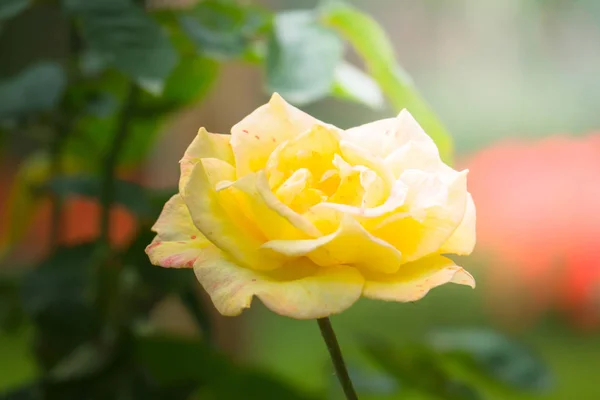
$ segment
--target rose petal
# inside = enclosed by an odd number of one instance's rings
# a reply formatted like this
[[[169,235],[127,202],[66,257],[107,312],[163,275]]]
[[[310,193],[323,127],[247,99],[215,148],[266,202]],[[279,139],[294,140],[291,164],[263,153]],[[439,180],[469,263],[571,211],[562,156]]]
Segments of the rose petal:
[[[238,316],[245,308],[249,308],[254,294],[270,309],[278,314],[298,319],[311,319],[320,318],[339,313],[348,308],[360,297],[364,282],[362,275],[356,269],[346,266],[338,266],[330,268],[318,267],[303,259],[296,260],[276,271],[266,272],[259,272],[240,267],[216,250],[212,256],[195,264],[194,269],[197,278],[210,296],[215,306],[220,313],[227,316]]]
[[[396,272],[402,262],[402,254],[392,246],[368,233],[356,220],[349,215],[345,215],[342,220],[337,231],[332,234],[310,240],[273,240],[264,244],[262,247],[290,257],[308,256],[315,263],[322,266],[330,266],[344,264],[356,267],[361,270],[366,269],[380,272],[391,273]]]
[[[470,193],[467,193],[467,202],[464,216],[462,221],[459,226],[448,240],[442,246],[439,252],[445,254],[470,255],[474,248],[476,241],[476,213],[474,201]]]
[[[389,243],[400,251],[403,255],[405,262],[416,260],[438,251],[442,244],[446,242],[462,222],[465,212],[467,198],[466,183],[466,172],[456,173],[452,182],[448,184],[442,181],[438,175],[415,170],[410,170],[404,172],[402,180],[409,189],[406,199],[407,213],[392,213],[377,219],[363,221],[367,230],[377,237]]]
[[[430,142],[409,141],[389,154],[384,161],[394,176],[398,179],[406,169],[416,169],[429,172],[450,173],[454,170],[443,163],[436,148],[432,147]]]
[[[315,124],[321,122],[289,104],[275,92],[267,104],[260,107],[233,127],[231,131],[232,138],[231,143],[235,157],[237,173],[238,178],[264,168],[270,155],[279,144],[296,136],[305,131]]]
[[[353,128],[345,131],[343,135],[344,139],[375,156],[382,158],[386,157],[394,150],[399,148],[410,141],[420,142],[427,146],[431,152],[439,154],[436,145],[407,110],[403,109],[396,118],[384,119]]]
[[[305,168],[309,170],[314,178],[318,180],[329,170],[332,168],[332,161],[335,154],[340,152],[339,141],[339,130],[334,127],[316,124],[298,136],[288,141],[283,143],[270,155],[265,168],[270,187],[275,189],[298,169]]]
[[[232,166],[218,159],[204,159],[195,164],[183,192],[182,196],[190,212],[194,225],[214,244],[241,264],[258,269],[273,269],[279,266],[278,262],[269,259],[260,254],[259,248],[265,240],[254,224],[241,212],[240,200],[232,191],[226,189],[218,192],[214,189],[220,182],[229,181],[235,178],[235,172]]]
[[[186,267],[191,268],[196,260],[208,246],[212,245],[200,232],[194,225],[188,210],[183,200],[179,194],[176,194],[166,203],[157,221],[152,229],[157,235],[151,244],[147,246],[146,251],[152,264],[167,267],[181,268]]]
[[[396,274],[377,274],[367,275],[363,295],[369,298],[390,301],[409,302],[421,299],[433,288],[449,282],[475,287],[475,282],[472,276],[462,268],[458,266],[451,260],[442,256],[436,255],[410,263],[402,265]]]
[[[254,224],[259,227],[264,234],[268,239],[278,238],[279,239],[296,239],[308,237],[317,237],[323,235],[310,221],[281,202],[271,191],[264,170],[257,173],[250,174],[232,183],[227,187],[232,190],[239,190],[238,197],[244,200],[243,207],[246,207],[246,214],[251,215],[254,219]]]
[[[235,162],[232,149],[230,143],[231,136],[229,135],[210,133],[204,128],[200,128],[197,135],[185,152],[184,156],[180,161],[180,168],[181,174],[179,186],[181,192],[195,163],[199,162],[203,158],[215,158],[223,161],[233,166]]]

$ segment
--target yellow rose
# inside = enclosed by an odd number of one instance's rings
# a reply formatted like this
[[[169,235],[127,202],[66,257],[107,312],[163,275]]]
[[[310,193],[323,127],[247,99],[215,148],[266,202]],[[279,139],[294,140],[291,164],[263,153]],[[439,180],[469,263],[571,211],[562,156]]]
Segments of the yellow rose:
[[[202,128],[182,158],[179,192],[168,201],[153,229],[158,235],[146,250],[152,263],[165,267],[193,267],[198,280],[208,293],[220,313],[232,316],[249,307],[254,295],[276,313],[299,319],[321,318],[345,310],[361,297],[403,302],[419,300],[433,287],[449,282],[475,286],[473,277],[442,254],[469,254],[475,245],[475,207],[466,186],[466,171],[458,172],[441,162],[436,145],[405,109],[395,118],[382,120],[344,131],[319,121],[288,104],[276,93],[269,101],[233,127],[230,135],[212,134]]]

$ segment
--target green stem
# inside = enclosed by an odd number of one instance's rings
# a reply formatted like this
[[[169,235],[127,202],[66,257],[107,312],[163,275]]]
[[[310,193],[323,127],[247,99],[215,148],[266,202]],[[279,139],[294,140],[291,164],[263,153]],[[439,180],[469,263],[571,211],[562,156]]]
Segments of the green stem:
[[[110,241],[111,223],[111,209],[115,199],[116,190],[117,168],[120,156],[127,141],[131,121],[138,94],[138,90],[132,82],[129,87],[119,119],[118,125],[108,149],[101,168],[100,197],[101,212],[100,221],[99,251],[97,265],[98,270],[97,305],[103,318],[109,320],[115,317],[118,291],[119,287],[119,269],[110,264],[112,253]]]
[[[128,136],[131,119],[137,96],[137,89],[132,83],[128,90],[120,116],[118,125],[105,157],[102,170],[101,191],[100,195],[101,209],[101,218],[100,241],[106,247],[110,247],[109,237],[111,225],[110,212],[114,201],[116,185],[116,173],[118,161],[125,144]]]
[[[347,370],[335,333],[328,317],[317,319],[318,324],[323,338],[326,344],[338,378],[347,400],[358,400],[358,398]]]

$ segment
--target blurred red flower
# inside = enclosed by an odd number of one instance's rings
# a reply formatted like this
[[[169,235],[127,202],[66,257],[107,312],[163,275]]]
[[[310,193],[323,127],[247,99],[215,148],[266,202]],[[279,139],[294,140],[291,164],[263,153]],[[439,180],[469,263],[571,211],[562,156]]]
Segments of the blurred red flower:
[[[521,322],[526,314],[532,322],[545,311],[556,310],[566,311],[579,324],[586,326],[600,326],[600,134],[593,134],[584,138],[554,137],[535,142],[507,141],[481,151],[468,160],[466,167],[470,169],[469,188],[477,206],[477,221],[478,250],[494,256],[486,260],[486,276],[494,309],[505,317],[518,317]]]

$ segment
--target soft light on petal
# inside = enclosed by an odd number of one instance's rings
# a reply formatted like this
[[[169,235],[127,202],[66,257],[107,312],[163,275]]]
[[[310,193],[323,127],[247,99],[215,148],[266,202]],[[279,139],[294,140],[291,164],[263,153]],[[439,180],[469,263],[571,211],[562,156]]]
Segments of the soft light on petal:
[[[351,216],[345,214],[337,231],[332,234],[311,240],[276,240],[265,243],[262,247],[290,257],[297,257],[304,256],[308,257],[317,264],[323,266],[332,266],[341,264],[355,266],[360,270],[364,269],[388,273],[396,272],[402,262],[402,256],[399,251],[387,243],[371,235]]]
[[[234,179],[235,172],[229,164],[216,159],[205,159],[195,164],[182,194],[184,200],[189,210],[194,224],[204,235],[210,241],[237,261],[251,268],[262,269],[272,269],[278,267],[278,263],[259,254],[259,247],[265,240],[257,229],[256,225],[250,222],[239,206],[239,200],[231,190],[227,189],[216,192],[215,187],[220,182]]]
[[[475,282],[472,276],[462,268],[458,266],[450,259],[440,256],[431,256],[414,262],[402,265],[396,274],[375,274],[367,275],[363,295],[369,298],[389,301],[410,302],[421,299],[433,288],[449,282],[475,287]]]
[[[367,229],[375,236],[391,244],[402,253],[405,262],[413,261],[438,251],[442,244],[448,240],[462,222],[465,212],[467,198],[466,183],[466,173],[455,173],[454,181],[447,185],[442,182],[438,175],[415,170],[410,170],[403,173],[404,181],[409,190],[406,200],[407,213],[395,213],[365,222]]]
[[[251,215],[255,224],[264,234],[267,239],[279,238],[294,239],[320,236],[321,232],[307,219],[290,208],[279,200],[272,192],[269,187],[264,171],[258,171],[260,172],[247,175],[241,179],[231,183],[230,190],[238,191],[238,197],[243,199],[247,215]]]
[[[257,296],[268,308],[278,314],[298,319],[315,319],[339,313],[350,307],[360,297],[364,282],[362,275],[356,269],[345,266],[338,266],[329,268],[319,267],[303,259],[293,260],[279,270],[268,272],[259,272],[240,267],[222,254],[216,253],[193,266],[196,276],[211,298],[215,306],[220,313],[227,316],[237,316],[252,303],[252,296]]]
[[[432,139],[427,135],[418,123],[406,109],[403,109],[396,118],[384,119],[356,127],[345,131],[343,136],[345,140],[351,142],[356,146],[367,151],[373,155],[383,159],[395,150],[411,141],[422,143],[431,153],[439,154],[436,146]]]
[[[264,168],[270,155],[277,146],[283,142],[293,138],[320,122],[314,118],[287,103],[276,92],[267,104],[260,107],[233,127],[231,131],[232,138],[231,143],[235,157],[237,173],[239,178]]]
[[[448,240],[442,246],[439,252],[445,254],[470,255],[474,248],[476,241],[476,212],[474,202],[472,196],[468,193],[466,208],[464,217],[460,225]]]
[[[151,244],[147,246],[146,251],[152,264],[167,267],[182,268],[184,267],[191,268],[196,260],[206,248],[212,245],[200,232],[194,225],[188,210],[183,200],[179,194],[176,194],[166,203],[157,221],[152,229],[158,234]]]
[[[204,128],[200,128],[197,135],[185,152],[183,157],[180,162],[180,168],[181,174],[179,188],[181,192],[195,163],[199,162],[203,158],[215,158],[234,166],[235,162],[232,149],[230,143],[231,136],[229,135],[210,133]]]

